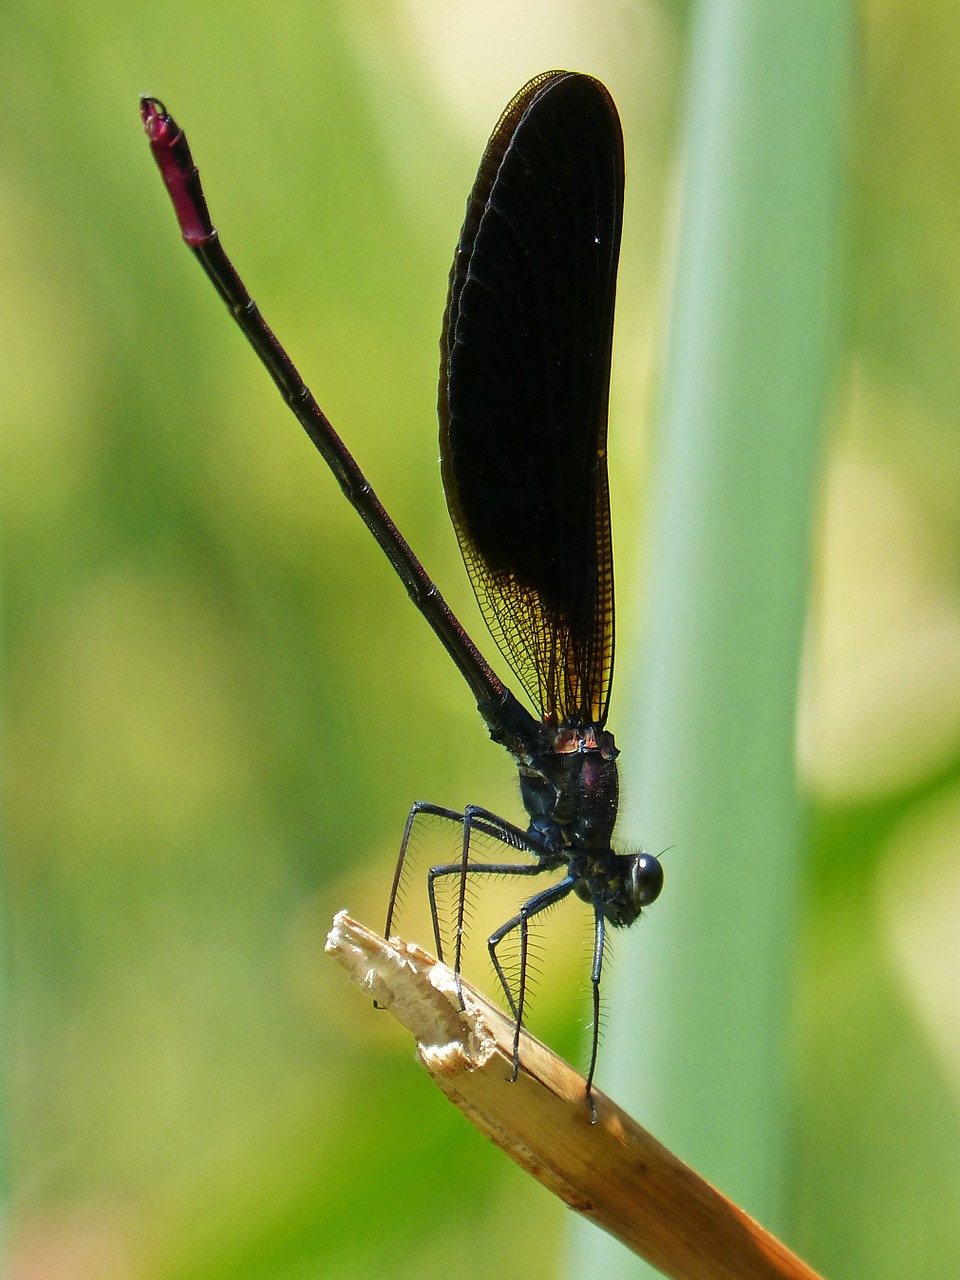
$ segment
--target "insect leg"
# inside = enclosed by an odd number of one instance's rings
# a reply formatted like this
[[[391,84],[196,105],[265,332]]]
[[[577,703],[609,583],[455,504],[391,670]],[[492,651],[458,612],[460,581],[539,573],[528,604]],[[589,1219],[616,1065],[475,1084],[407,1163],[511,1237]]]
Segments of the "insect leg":
[[[488,939],[488,952],[515,1019],[512,1080],[516,1080],[519,1070],[519,1041],[522,1025],[526,986],[526,965],[528,930],[530,920],[567,896],[574,887],[576,880],[572,875],[567,875],[560,881],[537,894],[522,905],[517,915],[498,928]],[[515,929],[520,929],[520,973],[517,1000],[513,998],[507,979],[497,954],[497,948],[506,936]],[[536,867],[535,872],[548,868]]]
[[[470,805],[465,808],[463,816],[463,834],[455,941],[454,970],[458,980],[461,972],[467,875],[470,869],[475,868],[476,864],[472,864],[469,857],[471,836],[475,829],[493,836],[509,847],[536,854],[537,850],[522,830],[481,806]]]
[[[388,903],[388,908],[384,932],[386,938],[390,937],[408,846],[416,819],[422,815],[430,815],[459,824],[463,823],[464,817],[462,813],[427,802],[419,801],[414,803],[406,821]],[[434,926],[438,949],[438,959],[442,959],[438,922],[434,913]]]
[[[602,901],[594,902],[595,920],[595,933],[594,952],[591,978],[593,1013],[591,1050],[590,1061],[586,1084],[586,1092],[592,1115],[592,1123],[597,1123],[597,1113],[592,1094],[593,1082],[598,1055],[600,1008],[600,984],[605,942],[605,920]]]

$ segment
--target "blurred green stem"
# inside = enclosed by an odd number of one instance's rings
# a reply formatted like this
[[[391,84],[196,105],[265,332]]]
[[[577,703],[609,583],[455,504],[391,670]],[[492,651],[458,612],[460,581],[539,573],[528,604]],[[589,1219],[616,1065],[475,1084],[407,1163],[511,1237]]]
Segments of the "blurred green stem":
[[[689,73],[677,256],[652,490],[645,658],[629,704],[616,718],[623,738],[626,800],[632,801],[624,834],[665,855],[665,896],[617,947],[599,1083],[680,1156],[775,1232],[783,1228],[787,1151],[786,1079],[795,911],[803,868],[803,810],[793,769],[795,705],[808,594],[811,533],[823,422],[835,375],[840,235],[852,40],[851,9],[833,0],[786,6],[706,0],[697,13]],[[647,1275],[644,1265],[580,1227],[571,1274],[581,1278]]]

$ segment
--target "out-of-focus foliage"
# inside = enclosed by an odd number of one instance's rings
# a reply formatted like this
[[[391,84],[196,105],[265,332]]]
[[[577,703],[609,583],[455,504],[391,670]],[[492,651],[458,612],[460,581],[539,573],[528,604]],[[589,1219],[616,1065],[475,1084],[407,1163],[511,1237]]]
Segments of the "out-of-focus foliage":
[[[449,262],[479,151],[501,108],[529,74],[560,64],[597,73],[611,86],[625,119],[630,183],[611,436],[624,680],[638,570],[631,553],[652,373],[659,356],[663,235],[682,44],[675,5],[373,3],[77,8],[53,3],[0,11],[0,287],[7,831],[16,1275],[75,1278],[486,1276],[496,1266],[561,1273],[563,1210],[475,1136],[412,1066],[410,1045],[355,995],[321,954],[325,926],[340,905],[378,921],[406,808],[419,796],[458,806],[474,800],[519,817],[509,762],[489,744],[459,679],[182,247],[137,122],[136,94],[159,93],[188,130],[226,246],[391,511],[472,630],[481,631],[442,502],[434,422],[438,330]],[[847,333],[839,361],[838,422],[828,458],[799,756],[816,807],[797,1016],[794,1239],[830,1277],[952,1276],[960,1246],[960,930],[960,404],[960,87],[953,65],[960,21],[951,4],[866,4],[852,149]],[[573,903],[539,988],[540,1031],[577,1056],[579,932]],[[418,886],[410,884],[410,935],[428,938]]]
[[[960,14],[953,5],[864,5],[861,79],[854,122],[848,267],[848,334],[843,356],[838,428],[825,485],[799,746],[801,771],[816,800],[809,899],[798,979],[796,1237],[829,1276],[953,1276],[960,1247],[960,591],[960,90],[951,54],[960,39]]]

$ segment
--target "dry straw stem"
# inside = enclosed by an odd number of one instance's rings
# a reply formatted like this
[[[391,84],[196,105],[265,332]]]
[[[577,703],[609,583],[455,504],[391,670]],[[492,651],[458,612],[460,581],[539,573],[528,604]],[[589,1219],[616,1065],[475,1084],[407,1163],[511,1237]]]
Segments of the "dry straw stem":
[[[389,942],[340,911],[325,944],[358,983],[416,1037],[418,1058],[443,1091],[475,1126],[550,1190],[674,1280],[818,1280],[816,1273],[652,1137],[601,1092],[594,1091],[598,1120],[592,1125],[584,1078],[539,1041],[523,1034],[520,1076],[511,1084],[513,1022],[464,981],[462,988],[465,1008],[460,1009],[453,972],[417,946],[394,937]]]

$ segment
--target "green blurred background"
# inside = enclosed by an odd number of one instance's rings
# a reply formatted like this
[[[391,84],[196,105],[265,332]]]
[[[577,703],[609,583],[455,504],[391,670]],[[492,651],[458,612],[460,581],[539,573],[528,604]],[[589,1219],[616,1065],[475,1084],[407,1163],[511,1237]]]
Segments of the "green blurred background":
[[[481,147],[505,102],[532,73],[559,65],[599,74],[618,99],[627,140],[629,190],[610,428],[621,654],[611,727],[640,637],[647,430],[662,356],[689,13],[685,4],[390,2],[251,5],[11,6],[0,13],[0,236],[6,752],[13,1192],[11,1274],[33,1280],[484,1276],[503,1268],[563,1274],[565,1210],[477,1137],[412,1064],[411,1045],[322,958],[324,931],[337,908],[380,922],[403,818],[415,797],[519,814],[511,765],[488,743],[468,693],[182,246],[137,120],[137,94],[158,93],[188,130],[227,249],[396,520],[475,635],[483,632],[446,515],[436,461],[437,340],[450,260]],[[960,1247],[960,312],[960,9],[900,2],[862,5],[849,191],[846,322],[821,505],[797,760],[812,806],[810,873],[797,966],[790,1240],[830,1277],[955,1276]],[[557,924],[537,998],[537,1031],[580,1062],[582,929],[574,911]],[[425,915],[411,892],[409,934],[427,939]]]

